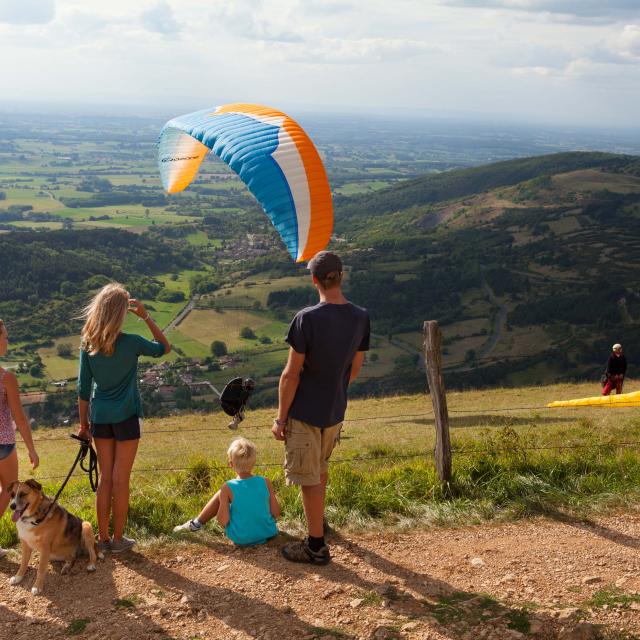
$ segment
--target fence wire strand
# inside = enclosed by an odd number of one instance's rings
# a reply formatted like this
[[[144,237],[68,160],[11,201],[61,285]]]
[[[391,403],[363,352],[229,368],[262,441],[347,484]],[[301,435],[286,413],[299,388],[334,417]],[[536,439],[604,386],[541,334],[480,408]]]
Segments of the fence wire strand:
[[[548,445],[508,448],[477,449],[472,447],[452,449],[452,455],[460,456],[552,450],[563,452],[573,450],[612,449],[640,447],[640,441],[622,441],[620,442],[602,442],[586,444],[574,444]],[[232,431],[225,427],[204,427],[177,429],[148,430],[147,438],[162,434],[179,435],[179,444],[184,446],[174,449],[174,453],[185,454],[192,449],[193,442],[185,434],[200,433],[226,433],[236,435],[247,429],[267,429],[272,423],[244,424],[239,431]],[[429,408],[422,412],[414,413],[361,417],[344,420],[347,426],[352,423],[373,422],[376,427],[385,427],[419,419],[433,419],[433,410]],[[359,464],[365,462],[373,463],[386,460],[407,460],[427,457],[429,453],[425,451],[421,453],[375,455],[346,457],[333,459],[334,464],[348,463]],[[467,414],[504,413],[548,410],[553,408],[546,406],[517,406],[497,408],[472,408],[448,409],[450,414]],[[188,471],[192,468],[188,466],[152,466],[133,469],[132,473],[137,475],[167,473],[179,473]],[[34,438],[34,442],[43,443],[69,441],[69,435],[57,437],[45,438]],[[268,461],[256,464],[257,468],[269,468],[282,467],[282,462]],[[253,435],[256,440],[267,441],[272,439],[271,433]],[[52,475],[39,478],[44,481],[64,479],[66,475]],[[618,408],[636,405],[612,405]],[[572,406],[563,409],[575,409],[584,407]]]

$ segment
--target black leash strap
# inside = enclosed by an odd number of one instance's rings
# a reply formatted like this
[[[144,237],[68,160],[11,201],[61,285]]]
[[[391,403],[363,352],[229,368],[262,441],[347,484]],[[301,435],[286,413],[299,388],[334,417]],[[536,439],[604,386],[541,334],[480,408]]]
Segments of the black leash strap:
[[[99,478],[98,474],[97,455],[90,441],[84,439],[74,434],[70,434],[71,437],[81,442],[81,448],[75,463],[74,464],[74,468],[79,458],[80,468],[86,473],[87,473],[91,488],[94,493],[96,492]],[[88,466],[85,466],[85,461],[87,454],[89,455]]]
[[[91,488],[93,492],[96,492],[98,481],[97,455],[89,440],[84,439],[70,433],[70,437],[80,442],[80,448],[69,472],[43,516],[31,522],[35,527],[45,520],[49,513],[61,494],[79,462],[82,470],[88,474]],[[84,465],[87,454],[89,454],[88,466]]]

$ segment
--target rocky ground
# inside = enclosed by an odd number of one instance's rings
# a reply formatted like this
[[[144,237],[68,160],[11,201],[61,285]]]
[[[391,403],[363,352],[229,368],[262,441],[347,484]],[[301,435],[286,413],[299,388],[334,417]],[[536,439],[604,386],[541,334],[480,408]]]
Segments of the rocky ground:
[[[32,568],[21,586],[11,587],[7,581],[17,568],[17,552],[0,560],[0,639],[32,640],[75,637],[99,640],[228,638],[293,639],[433,639],[488,640],[530,638],[585,640],[600,638],[640,638],[640,515],[625,514],[588,523],[565,517],[505,524],[397,533],[333,534],[330,541],[334,562],[326,567],[291,565],[278,554],[282,539],[254,549],[238,549],[222,540],[201,540],[201,544],[150,547],[104,560],[93,575],[85,572],[86,559],[79,559],[70,575],[61,575],[56,566],[49,573],[43,596],[30,595],[35,572]]]

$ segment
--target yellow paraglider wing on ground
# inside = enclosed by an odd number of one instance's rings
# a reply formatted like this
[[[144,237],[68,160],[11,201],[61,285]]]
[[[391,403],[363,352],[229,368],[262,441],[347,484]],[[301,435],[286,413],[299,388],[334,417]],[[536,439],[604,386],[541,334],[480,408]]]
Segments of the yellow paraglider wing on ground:
[[[599,396],[561,401],[555,401],[548,404],[547,407],[554,408],[561,407],[584,406],[602,406],[625,407],[640,406],[640,391],[635,392],[608,396]]]

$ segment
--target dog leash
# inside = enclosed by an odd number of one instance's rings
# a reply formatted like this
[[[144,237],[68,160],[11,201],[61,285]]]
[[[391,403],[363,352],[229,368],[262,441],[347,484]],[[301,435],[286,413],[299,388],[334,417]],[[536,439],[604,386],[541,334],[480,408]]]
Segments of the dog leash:
[[[97,455],[89,440],[80,437],[74,434],[70,434],[70,437],[80,442],[80,448],[76,457],[66,478],[58,490],[53,500],[50,504],[43,516],[31,522],[32,526],[37,526],[44,521],[61,494],[79,462],[81,470],[88,474],[91,488],[94,493],[96,492],[98,481]],[[88,466],[84,465],[87,454],[89,455]]]

